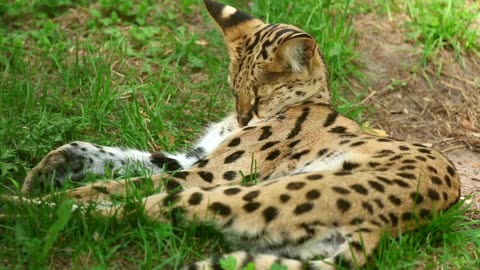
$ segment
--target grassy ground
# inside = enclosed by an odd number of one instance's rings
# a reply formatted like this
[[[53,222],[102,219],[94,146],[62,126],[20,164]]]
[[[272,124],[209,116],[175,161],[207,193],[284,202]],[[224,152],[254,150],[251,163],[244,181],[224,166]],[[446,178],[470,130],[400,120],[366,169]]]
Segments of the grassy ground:
[[[231,107],[232,101],[226,82],[226,58],[220,33],[208,18],[199,1],[107,0],[91,1],[35,0],[0,3],[0,134],[0,182],[4,193],[15,193],[21,179],[48,151],[72,140],[92,141],[98,144],[127,146],[148,150],[179,150],[188,146],[207,122],[220,119]],[[94,218],[91,214],[70,213],[68,201],[54,208],[5,205],[2,210],[5,214],[19,213],[20,217],[3,220],[0,224],[0,266],[9,269],[40,269],[44,268],[103,269],[175,269],[185,262],[228,250],[219,234],[207,227],[174,227],[149,221],[141,218],[120,221]],[[451,0],[429,11],[432,6],[411,1],[407,5],[378,1],[349,3],[308,0],[301,2],[256,0],[251,7],[252,13],[271,22],[286,22],[298,25],[316,37],[327,61],[337,106],[345,114],[359,121],[364,119],[367,110],[356,103],[361,96],[347,91],[350,80],[362,81],[363,76],[355,63],[356,57],[351,19],[354,14],[376,10],[384,13],[399,12],[422,15],[408,25],[414,39],[424,48],[437,48],[432,42],[441,40],[440,46],[451,46],[461,54],[466,50],[478,51],[478,41],[469,34],[455,36],[428,19],[443,13],[447,21],[461,22],[460,17],[469,23],[470,9],[457,9]],[[395,240],[385,240],[375,256],[375,265],[367,269],[478,269],[480,264],[476,258],[480,244],[480,233],[463,214],[463,208],[457,206],[418,231]],[[248,1],[235,1],[238,7],[248,10]],[[427,62],[435,49],[425,49]],[[451,41],[435,33],[448,34]],[[348,101],[343,96],[355,97]]]

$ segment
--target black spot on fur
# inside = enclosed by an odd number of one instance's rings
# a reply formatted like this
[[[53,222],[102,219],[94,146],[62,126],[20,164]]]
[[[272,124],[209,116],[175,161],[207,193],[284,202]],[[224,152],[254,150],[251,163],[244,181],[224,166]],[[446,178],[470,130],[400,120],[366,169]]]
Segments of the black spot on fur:
[[[337,255],[334,259],[334,264],[340,268],[341,269],[353,269],[353,264],[343,256],[341,255]]]
[[[397,170],[403,171],[408,170],[415,170],[416,168],[415,166],[411,165],[406,165],[401,167]]]
[[[410,195],[410,197],[417,205],[422,203],[424,200],[424,199],[423,195],[417,192],[412,192]]]
[[[295,91],[295,94],[298,96],[305,96],[306,93],[302,91]]]
[[[260,191],[258,190],[254,190],[256,191],[251,191],[242,197],[243,200],[247,201],[251,201],[258,197],[260,193]]]
[[[258,141],[261,141],[269,138],[273,133],[271,130],[272,127],[270,126],[263,126],[265,127],[261,127],[262,131],[263,131],[259,138],[258,137]]]
[[[335,174],[333,175],[340,176],[344,176],[351,175],[353,174],[349,171],[338,171],[333,173]]]
[[[411,212],[406,212],[401,215],[401,219],[404,221],[408,221],[413,219],[413,216]]]
[[[215,202],[210,205],[209,206],[208,208],[215,213],[221,216],[227,216],[231,214],[231,208],[227,205],[220,202]]]
[[[360,164],[347,161],[344,161],[343,166],[343,170],[349,171],[354,169],[360,167]]]
[[[304,150],[302,151],[294,154],[289,158],[291,159],[295,159],[299,160],[301,157],[302,156],[309,153],[311,151],[309,150]]]
[[[392,139],[388,138],[378,138],[377,141],[380,142],[389,142],[394,141]]]
[[[395,214],[391,213],[389,213],[389,217],[392,225],[395,226],[399,225],[398,224],[398,218]]]
[[[447,171],[449,175],[453,177],[454,175],[455,177],[455,170],[452,166],[448,165],[450,166],[447,166]]]
[[[202,179],[203,180],[210,183],[213,181],[214,175],[210,172],[200,171],[197,173]]]
[[[266,223],[269,223],[275,219],[278,215],[278,210],[276,207],[270,206],[266,208],[262,211],[262,213]]]
[[[387,149],[382,149],[384,150],[380,150],[376,152],[375,157],[383,157],[394,154],[395,152],[391,150]]]
[[[421,148],[425,148],[427,147],[423,144],[419,143],[414,143],[411,145],[416,146]]]
[[[363,219],[356,217],[350,221],[350,224],[353,225],[359,225],[363,223],[364,221]]]
[[[384,205],[382,201],[378,198],[377,198],[373,200],[377,206],[379,208],[383,209],[384,207]]]
[[[384,222],[382,223],[389,224],[390,222],[390,221],[385,215],[381,214],[379,214],[379,218]]]
[[[224,192],[225,195],[234,195],[240,193],[242,190],[241,189],[236,187],[232,187],[232,188],[225,189]]]
[[[186,178],[189,174],[189,172],[185,171],[179,171],[177,172],[176,172],[172,175],[175,177],[185,180]]]
[[[425,162],[427,159],[425,157],[421,156],[415,156],[415,157],[417,160]]]
[[[379,227],[383,227],[383,225],[379,222],[375,220],[370,220],[369,222],[373,225]]]
[[[294,212],[297,216],[298,215],[306,213],[312,210],[313,208],[313,204],[309,202],[304,203],[300,204],[295,207]]]
[[[452,185],[451,178],[447,175],[445,175],[444,179],[448,187],[451,187]]]
[[[407,151],[411,149],[410,148],[406,146],[399,146],[399,149],[403,151]]]
[[[295,147],[300,141],[301,140],[296,140],[290,143],[289,144],[288,146],[291,148]]]
[[[439,173],[438,172],[435,168],[431,166],[427,166],[427,169],[431,172],[435,174]]]
[[[383,193],[385,189],[383,185],[378,182],[371,180],[368,181],[368,182],[370,186],[371,187],[378,191]]]
[[[397,173],[396,175],[403,178],[408,179],[415,180],[416,178],[417,177],[413,174],[409,173],[405,173],[401,172],[403,173]]]
[[[326,148],[319,150],[318,154],[317,152],[317,157],[320,157],[324,155],[328,152],[328,149],[324,149]]]
[[[427,192],[428,197],[432,200],[435,201],[439,200],[440,199],[440,195],[439,194],[436,190],[429,188]]]
[[[349,194],[350,192],[349,190],[341,187],[335,186],[331,188],[333,189],[332,190],[336,192],[337,193],[344,195]]]
[[[338,199],[336,203],[338,209],[343,213],[344,213],[350,209],[351,205],[352,204],[348,201],[343,199]]]
[[[203,198],[203,194],[199,192],[194,192],[190,197],[188,201],[189,204],[192,205],[197,205],[201,203],[199,202],[201,202]]]
[[[92,189],[100,193],[105,194],[110,194],[110,193],[106,187],[100,186],[93,186]]]
[[[412,164],[417,163],[417,161],[412,159],[406,159],[401,162],[404,164]]]
[[[280,197],[279,196],[281,202],[284,203],[288,202],[290,200],[291,196],[287,194],[281,194]]]
[[[235,137],[237,138],[232,139],[228,144],[227,146],[229,147],[233,147],[238,146],[241,142],[241,141],[240,137]]]
[[[349,146],[353,147],[356,147],[362,145],[366,143],[365,141],[358,141],[353,143]]]
[[[371,229],[363,227],[356,229],[355,232],[366,233],[371,233],[372,231]]]
[[[402,204],[402,203],[401,199],[394,195],[389,195],[388,199],[393,203],[393,204],[398,206]]]
[[[246,203],[243,207],[243,209],[248,213],[250,213],[258,209],[261,205],[260,203],[256,202],[250,202]]]
[[[402,155],[396,155],[391,158],[388,160],[393,161],[398,160],[402,158]]]
[[[419,214],[421,218],[431,218],[432,212],[431,214],[431,210],[427,209],[421,209]]]
[[[336,127],[335,127],[329,130],[328,132],[330,133],[334,133],[338,134],[345,133],[347,130],[347,128],[342,126],[338,126]]]
[[[272,151],[267,155],[266,160],[270,160],[268,161],[276,159],[281,153],[279,150],[276,149]]]
[[[427,149],[425,149],[421,148],[423,149],[418,149],[419,152],[427,154],[431,154],[431,150]]]
[[[228,171],[223,174],[223,179],[230,181],[234,179],[237,175],[237,172],[233,171]]]
[[[208,164],[209,160],[208,159],[204,159],[199,161],[196,163],[196,164],[198,168],[202,168],[206,166]]]
[[[380,163],[376,162],[369,162],[368,165],[372,168],[379,167],[377,166],[382,165]]]
[[[362,207],[370,213],[368,214],[373,214],[373,206],[368,202],[362,202]]]
[[[270,148],[279,143],[279,141],[271,141],[269,142],[268,142],[263,145],[262,146],[260,150],[262,151]]]
[[[298,190],[303,188],[304,187],[306,183],[304,182],[291,182],[287,184],[286,188],[289,190]]]
[[[179,192],[175,192],[175,193],[168,194],[163,200],[163,205],[166,206],[175,205],[173,204],[177,203],[180,198],[180,197],[178,193]]]
[[[358,252],[363,252],[364,248],[363,250],[363,246],[360,242],[354,241],[352,241],[348,244],[351,244],[349,245]]]
[[[359,137],[358,135],[351,133],[343,133],[345,134],[340,134],[339,137],[342,138],[355,138]]]
[[[363,195],[367,195],[368,194],[368,190],[362,185],[360,184],[354,184],[349,187],[353,189],[353,190],[359,194]]]
[[[378,180],[384,184],[389,185],[393,185],[392,181],[386,178],[381,176],[378,176],[376,177],[377,179]]]
[[[309,176],[308,174],[306,178],[309,180],[319,180],[323,178],[323,175],[319,174],[310,174]]]
[[[442,181],[439,177],[435,176],[431,176],[433,177],[430,177],[432,184],[441,185],[442,185]]]
[[[165,189],[170,192],[173,191],[177,190],[181,190],[182,188],[182,187],[178,182],[173,179],[168,179],[165,183]]]
[[[224,162],[225,164],[229,164],[234,162],[240,158],[246,152],[242,150],[239,150],[234,152],[225,158]]]
[[[222,229],[226,229],[231,227],[233,225],[235,218],[236,217],[233,217],[229,219],[222,227]]]
[[[170,220],[173,226],[177,226],[180,224],[185,224],[186,220],[185,221],[185,216],[188,211],[187,210],[185,207],[181,207],[177,206],[177,207],[170,208],[172,209],[166,213],[167,218]]]
[[[395,179],[391,181],[393,182],[393,183],[401,187],[406,188],[410,187],[410,185],[406,182],[400,179]]]
[[[302,114],[298,117],[293,128],[290,132],[287,137],[287,139],[291,139],[298,135],[300,133],[302,126],[302,125],[305,121],[309,113],[310,108],[308,107],[304,107],[303,110]]]
[[[323,127],[327,127],[335,123],[336,120],[338,116],[338,113],[334,111],[334,112],[331,113],[327,115],[327,116],[324,123],[323,122]]]
[[[319,193],[321,192],[315,189],[312,190],[308,191],[305,196],[309,200],[314,200],[319,198],[321,194]]]

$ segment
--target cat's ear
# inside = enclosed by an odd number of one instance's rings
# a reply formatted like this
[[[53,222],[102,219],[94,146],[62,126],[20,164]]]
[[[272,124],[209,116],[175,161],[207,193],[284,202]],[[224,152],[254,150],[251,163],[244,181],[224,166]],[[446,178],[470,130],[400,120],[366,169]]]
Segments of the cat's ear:
[[[301,72],[307,69],[311,69],[314,56],[317,51],[317,46],[315,40],[306,34],[300,34],[298,37],[294,37],[287,40],[282,43],[279,47],[275,54],[275,59],[280,65],[289,69],[293,72]]]
[[[228,42],[234,42],[240,38],[247,33],[251,33],[254,27],[257,27],[263,23],[262,21],[244,12],[240,11],[233,7],[208,0],[204,0],[205,5],[210,15],[221,29],[225,37],[228,46]]]

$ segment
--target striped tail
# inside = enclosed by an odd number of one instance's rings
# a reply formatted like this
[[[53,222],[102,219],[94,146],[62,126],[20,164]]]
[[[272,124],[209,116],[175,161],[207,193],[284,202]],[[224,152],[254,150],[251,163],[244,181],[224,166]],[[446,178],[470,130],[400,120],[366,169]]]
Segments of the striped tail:
[[[283,258],[275,255],[267,254],[254,254],[243,251],[238,251],[236,252],[194,263],[184,268],[184,270],[220,270],[225,269],[232,270],[230,269],[239,270],[245,269],[266,270],[271,269],[294,270],[334,270],[335,268],[332,262],[329,262],[331,258],[327,259],[323,261],[319,260],[304,262],[299,260]],[[280,268],[271,268],[276,266]],[[253,268],[249,265],[255,266]]]

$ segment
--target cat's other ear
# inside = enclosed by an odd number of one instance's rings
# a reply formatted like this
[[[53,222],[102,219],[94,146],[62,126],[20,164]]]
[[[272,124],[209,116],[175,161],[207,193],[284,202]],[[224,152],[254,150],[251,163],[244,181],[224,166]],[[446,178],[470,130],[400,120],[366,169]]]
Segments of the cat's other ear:
[[[240,11],[233,7],[219,3],[214,2],[209,0],[204,0],[205,5],[210,15],[221,29],[224,35],[227,46],[230,42],[234,42],[240,38],[247,33],[251,33],[254,27],[257,27],[263,23],[262,21],[244,12]]]

